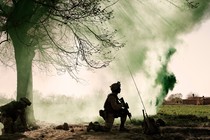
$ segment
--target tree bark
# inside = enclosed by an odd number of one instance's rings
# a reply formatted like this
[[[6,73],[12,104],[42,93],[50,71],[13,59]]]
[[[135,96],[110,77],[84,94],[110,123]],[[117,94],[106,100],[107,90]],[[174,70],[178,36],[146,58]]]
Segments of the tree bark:
[[[32,105],[28,107],[27,106],[26,113],[27,123],[30,124],[34,124],[35,122],[34,112],[33,107],[33,88],[32,69],[32,62],[35,55],[34,48],[34,46],[29,45],[30,41],[30,37],[23,33],[23,30],[17,31],[18,30],[16,27],[16,31],[15,31],[11,29],[9,32],[9,34],[12,40],[14,48],[15,54],[16,65],[17,75],[17,95],[16,99],[18,100],[22,97],[27,97],[32,103]],[[21,39],[20,37],[17,33],[17,32],[21,33]]]
[[[25,48],[25,46],[20,46],[16,49],[16,46],[15,48],[15,54],[17,73],[17,100],[18,100],[22,97],[27,97],[32,103],[30,107],[28,107],[26,111],[28,123],[31,124],[33,124],[35,121],[33,106],[33,87],[32,70],[32,63],[34,56],[34,50]]]

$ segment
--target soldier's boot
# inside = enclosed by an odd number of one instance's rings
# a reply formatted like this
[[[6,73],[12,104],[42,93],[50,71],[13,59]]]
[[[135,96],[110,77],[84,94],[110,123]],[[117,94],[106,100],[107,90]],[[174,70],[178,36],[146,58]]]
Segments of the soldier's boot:
[[[128,129],[124,127],[120,127],[119,131],[122,132],[129,132],[129,129]]]
[[[121,123],[119,131],[122,132],[129,132],[129,129],[125,128],[123,123],[122,125]]]

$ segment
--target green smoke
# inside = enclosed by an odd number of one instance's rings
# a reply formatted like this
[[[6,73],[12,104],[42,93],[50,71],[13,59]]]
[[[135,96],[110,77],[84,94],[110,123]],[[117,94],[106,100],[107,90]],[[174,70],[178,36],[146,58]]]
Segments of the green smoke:
[[[163,101],[169,90],[173,90],[174,87],[176,82],[176,78],[174,74],[173,73],[168,71],[168,65],[170,61],[171,56],[175,53],[176,50],[174,48],[170,48],[166,54],[166,60],[165,62],[159,70],[157,76],[156,80],[155,81],[156,85],[161,85],[161,91],[159,95],[156,100],[156,106],[157,106],[161,105]]]
[[[138,75],[140,77],[134,77],[137,79],[144,79],[145,81],[138,80],[137,83],[140,88],[145,91],[141,93],[144,99],[145,98],[144,103],[152,103],[155,107],[161,104],[168,93],[168,91],[173,89],[177,80],[173,72],[168,71],[168,64],[170,63],[170,59],[176,51],[176,46],[182,42],[180,37],[199,27],[202,22],[209,18],[210,8],[210,0],[201,1],[197,0],[192,1],[182,0],[159,0],[161,1],[153,0],[137,0],[133,1],[119,1],[116,6],[115,11],[115,21],[111,23],[114,28],[117,28],[122,39],[126,40],[126,45],[117,56],[117,59],[113,69],[115,73],[122,74],[124,79],[128,81],[131,79],[126,65],[128,65],[134,76]],[[128,92],[134,93],[133,97],[139,96],[135,92],[134,90]],[[133,84],[129,81],[127,87],[129,87]],[[140,102],[137,98],[134,102]],[[144,88],[145,82],[148,86]],[[149,98],[145,97],[149,96]]]

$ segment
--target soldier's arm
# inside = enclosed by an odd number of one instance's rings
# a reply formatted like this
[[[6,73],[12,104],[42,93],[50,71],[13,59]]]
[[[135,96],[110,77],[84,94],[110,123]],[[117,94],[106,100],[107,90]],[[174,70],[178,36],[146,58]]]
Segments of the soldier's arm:
[[[112,108],[115,110],[119,110],[124,106],[121,104],[117,103],[117,99],[115,97],[111,96],[108,98],[108,99],[111,104]]]

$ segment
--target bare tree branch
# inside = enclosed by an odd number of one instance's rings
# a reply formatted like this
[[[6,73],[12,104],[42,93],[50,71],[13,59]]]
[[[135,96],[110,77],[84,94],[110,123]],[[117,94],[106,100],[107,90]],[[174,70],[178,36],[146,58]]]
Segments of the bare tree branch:
[[[19,40],[19,41],[27,46],[32,46],[36,49],[37,55],[34,59],[35,65],[40,62],[39,69],[46,68],[47,63],[52,66],[56,69],[63,72],[66,70],[74,79],[78,79],[76,75],[77,75],[78,67],[83,66],[96,69],[106,67],[114,58],[108,53],[112,52],[108,48],[117,50],[124,45],[114,40],[116,31],[110,33],[102,23],[107,21],[113,18],[113,10],[110,8],[119,0],[112,2],[107,1],[109,0],[85,0],[63,1],[53,0],[55,1],[47,0],[34,0],[35,5],[31,13],[23,14],[19,22],[17,18],[12,25],[14,25],[14,29],[16,36]],[[15,31],[26,21],[30,27],[27,32],[26,35],[29,41],[25,42],[21,32]],[[7,18],[9,18],[7,12],[3,10],[5,9],[0,7],[0,13],[5,14]],[[12,0],[13,6],[18,3],[19,4],[17,0]],[[1,44],[8,41],[6,38]],[[5,17],[5,24],[7,20]],[[24,22],[20,22],[24,19]]]
[[[4,43],[9,41],[8,37],[8,33],[6,33],[6,39],[1,40],[2,33],[1,32],[0,41],[0,45]]]
[[[199,3],[191,0],[186,0],[187,4],[189,7],[189,8],[193,9],[198,8]]]

